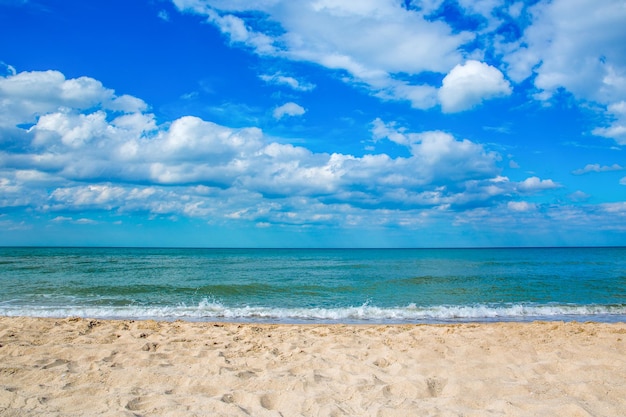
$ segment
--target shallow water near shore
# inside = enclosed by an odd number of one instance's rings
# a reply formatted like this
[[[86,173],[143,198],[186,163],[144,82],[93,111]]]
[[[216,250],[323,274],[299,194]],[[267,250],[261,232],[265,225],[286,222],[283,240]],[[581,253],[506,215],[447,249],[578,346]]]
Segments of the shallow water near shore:
[[[205,321],[234,321],[304,323],[422,323],[554,320],[615,322],[626,321],[626,248],[505,248],[483,249],[175,249],[153,248],[0,248],[0,315],[9,316],[118,318]]]

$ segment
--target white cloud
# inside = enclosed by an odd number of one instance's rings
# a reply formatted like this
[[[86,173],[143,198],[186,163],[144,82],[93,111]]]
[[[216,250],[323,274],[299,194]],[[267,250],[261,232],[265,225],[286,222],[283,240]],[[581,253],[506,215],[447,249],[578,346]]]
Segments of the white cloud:
[[[537,74],[536,85],[543,90],[553,92],[560,87],[564,87],[579,96],[600,101],[614,101],[610,96],[615,94],[622,95],[626,93],[618,91],[608,91],[611,83],[617,82],[620,73],[626,63],[624,42],[626,38],[623,28],[623,23],[626,18],[626,8],[621,0],[608,0],[600,2],[592,0],[556,0],[551,2],[541,1],[531,9],[532,23],[526,30],[517,50],[505,58],[509,65],[511,76],[518,79],[529,77],[533,71]],[[602,94],[610,94],[603,99]]]
[[[515,19],[519,17],[523,8],[523,2],[514,3],[507,7],[504,0],[458,0],[458,4],[463,8],[466,15],[471,16],[474,20],[478,16],[483,17],[484,26],[479,31],[483,33],[496,30],[503,22],[502,15],[507,14]]]
[[[76,220],[71,217],[62,216],[58,216],[51,220],[51,222],[58,223],[65,223],[84,224],[82,225],[91,224],[97,224],[97,222],[92,219],[84,218],[76,219]]]
[[[514,212],[525,212],[532,211],[536,209],[536,204],[523,201],[516,202],[518,201],[511,201],[507,203],[507,205],[508,209]]]
[[[147,106],[144,101],[135,97],[128,95],[123,95],[114,98],[104,105],[105,108],[110,110],[128,113],[142,112],[147,110]]]
[[[571,200],[575,202],[579,202],[588,200],[591,196],[588,194],[580,190],[578,190],[568,196]]]
[[[95,138],[105,135],[106,131],[109,126],[106,120],[106,114],[100,111],[86,115],[82,114],[54,113],[42,115],[33,129],[35,136],[33,143],[38,146],[43,146],[57,139],[56,135],[64,145],[75,148],[83,146],[88,142]]]
[[[511,210],[511,201],[507,203],[486,208],[482,207],[465,211],[458,214],[454,224],[460,225],[467,224],[480,225],[480,231],[496,230],[501,233],[512,234],[516,235],[514,241],[518,243],[523,242],[532,243],[538,235],[543,235],[551,245],[580,245],[581,241],[591,245],[604,245],[612,241],[603,233],[626,232],[626,203],[610,203],[594,205],[582,204],[569,205],[565,204],[554,205],[536,204],[534,208],[526,211],[519,211]]]
[[[98,222],[92,219],[86,218],[81,218],[74,221],[78,224],[97,224]]]
[[[519,82],[534,75],[534,84],[540,91],[536,98],[544,100],[550,99],[560,88],[564,88],[580,100],[594,102],[607,107],[607,116],[616,116],[610,107],[626,100],[626,32],[623,25],[626,20],[626,7],[622,0],[555,0],[553,1],[540,1],[530,9],[532,21],[526,29],[522,38],[515,42],[505,54],[503,59],[507,64],[507,74],[512,80]],[[626,118],[617,117],[615,123],[595,129],[594,134],[615,139],[619,144],[626,144]]]
[[[480,104],[487,99],[506,96],[511,94],[512,90],[508,81],[504,79],[503,74],[497,69],[487,64],[471,60],[462,65],[457,65],[449,72],[443,80],[442,86],[438,93],[443,112],[450,113],[457,112],[469,109]]]
[[[607,113],[608,117],[611,121],[609,127],[599,127],[593,130],[593,134],[614,139],[618,143],[622,145],[626,145],[626,100],[610,104],[607,108]],[[626,89],[626,84],[623,88]]]
[[[372,132],[374,140],[377,141],[385,138],[400,145],[407,147],[412,155],[411,161],[416,172],[422,173],[419,177],[425,182],[438,181],[444,178],[451,179],[470,179],[475,175],[481,178],[486,178],[496,173],[495,164],[500,159],[499,155],[493,152],[488,152],[483,146],[467,140],[458,140],[448,133],[440,131],[430,131],[418,133],[409,133],[403,128],[396,127],[396,123],[385,123],[380,119],[375,119],[372,123]]]
[[[242,219],[264,224],[350,223],[369,222],[413,224],[408,213],[414,210],[458,210],[464,207],[491,206],[502,199],[522,193],[530,193],[558,187],[554,182],[533,177],[519,184],[500,176],[500,156],[478,143],[440,131],[412,132],[396,123],[377,119],[372,122],[372,136],[375,141],[389,140],[408,149],[405,157],[392,157],[381,152],[362,155],[316,153],[304,147],[273,141],[257,128],[234,129],[187,115],[164,125],[157,125],[153,115],[140,111],[121,114],[109,108],[106,100],[87,109],[60,107],[66,98],[49,94],[48,112],[37,114],[44,106],[34,106],[31,115],[20,109],[12,127],[20,132],[24,146],[0,150],[3,167],[0,171],[1,207],[25,206],[33,210],[53,212],[64,218],[67,211],[104,210],[122,213],[135,212],[228,220]],[[23,93],[17,90],[3,96],[7,107],[23,99]],[[47,78],[32,74],[29,89],[38,90],[39,84],[47,85]],[[17,127],[21,120],[37,120],[30,129]],[[302,112],[296,104],[278,116]],[[384,219],[373,220],[377,211],[385,211]],[[95,83],[83,84],[91,95]],[[28,103],[40,103],[35,95]],[[78,86],[74,96],[81,96]]]
[[[170,17],[167,11],[165,10],[160,10],[158,13],[158,17],[164,21],[168,22],[170,19]]]
[[[347,75],[344,80],[366,87],[374,94],[387,99],[408,100],[415,108],[428,108],[436,105],[436,85],[414,84],[403,80],[397,74],[418,74],[426,72],[446,73],[464,58],[458,48],[473,39],[474,35],[467,32],[455,33],[445,22],[429,20],[425,17],[430,11],[403,8],[401,2],[382,0],[372,0],[364,2],[350,2],[331,0],[309,0],[298,2],[276,0],[250,3],[238,1],[227,2],[219,0],[173,0],[176,6],[181,10],[204,15],[235,43],[249,47],[258,54],[315,63],[333,70],[344,71]],[[275,24],[281,25],[277,32],[275,26],[258,24],[260,16]]]
[[[276,74],[270,75],[265,74],[260,76],[261,79],[269,84],[277,85],[282,86],[287,86],[294,90],[299,91],[309,91],[313,90],[316,86],[311,83],[298,81],[295,77],[287,76],[277,73]]]
[[[400,128],[396,128],[395,123],[390,123],[386,124],[379,117],[372,122],[372,130],[373,138],[376,142],[381,139],[388,139],[398,144],[403,145],[410,145],[410,140],[404,133],[405,129]]]
[[[60,188],[53,191],[51,195],[51,199],[69,202],[75,206],[98,206],[102,208],[110,208],[114,202],[122,196],[125,192],[123,187],[99,184],[81,187],[69,188]]]
[[[0,78],[0,127],[13,126],[20,123],[32,123],[36,121],[37,116],[52,112],[60,111],[64,112],[68,109],[83,110],[100,106],[104,109],[131,113],[139,111],[144,111],[147,107],[142,100],[126,95],[120,97],[116,96],[113,90],[105,88],[99,81],[88,77],[81,77],[67,80],[64,75],[57,71],[34,71],[32,72],[23,72]]]
[[[516,19],[520,17],[522,13],[522,11],[524,7],[524,3],[522,1],[518,1],[520,2],[512,3],[509,7],[508,12],[511,17]]]
[[[600,127],[593,129],[592,133],[596,135],[614,139],[618,144],[622,145],[626,145],[626,125],[620,124],[614,124],[609,127]]]
[[[472,13],[476,14],[480,14],[486,16],[490,16],[495,8],[501,5],[504,2],[501,0],[458,0],[459,5],[467,9]]]
[[[58,216],[51,220],[51,222],[59,223],[64,222],[69,222],[73,221],[73,218],[64,216]]]
[[[457,140],[450,134],[438,131],[415,134],[412,139],[411,153],[420,160],[420,165],[424,168],[429,168],[434,179],[441,177],[451,180],[477,178],[485,178],[485,175],[494,175],[495,162],[500,159],[496,153],[486,151],[483,146],[467,140]]]
[[[518,184],[518,190],[525,193],[530,192],[536,192],[558,188],[562,187],[550,179],[542,180],[537,177],[530,177]]]
[[[621,186],[622,185],[626,185],[626,177],[622,177],[624,178],[621,178],[619,182]]]
[[[618,216],[626,218],[626,202],[617,202],[615,203],[607,203],[600,205],[601,209],[606,212],[614,214]],[[623,226],[622,229],[626,231],[626,226]],[[626,223],[622,223],[622,225],[626,224]]]
[[[305,114],[306,110],[301,106],[293,102],[288,102],[274,109],[273,113],[273,117],[278,120],[286,116],[300,116]]]
[[[620,171],[626,169],[618,164],[614,164],[610,166],[602,166],[599,164],[588,164],[583,168],[572,171],[572,174],[577,175],[582,175],[591,172],[601,172]]]
[[[530,5],[500,0],[457,1],[465,18],[479,19],[483,25],[474,33],[454,30],[455,21],[439,15],[433,19],[432,13],[440,9],[444,2],[437,0],[409,3],[389,0],[371,0],[354,3],[336,0],[306,0],[299,2],[272,0],[254,2],[214,0],[172,0],[178,9],[204,16],[229,38],[231,42],[249,48],[259,55],[314,63],[338,72],[344,81],[365,89],[375,96],[385,100],[406,100],[416,109],[428,109],[440,104],[444,112],[465,111],[488,99],[510,95],[513,91],[508,80],[518,83],[530,78],[537,89],[533,98],[547,101],[561,88],[571,92],[578,100],[591,102],[605,109],[606,121],[592,130],[594,134],[610,138],[622,145],[626,143],[626,117],[615,111],[616,105],[626,100],[626,33],[623,29],[626,13],[622,0],[607,0],[599,3],[593,0],[542,0]],[[506,77],[497,68],[478,62],[493,52],[501,61]],[[502,34],[502,25],[516,26],[522,32],[521,36]],[[296,81],[286,78],[279,82],[296,88]],[[435,74],[445,77],[442,87]]]
[[[221,15],[210,9],[207,14],[209,22],[213,23],[219,28],[221,32],[229,36],[231,42],[243,44],[252,48],[257,52],[261,54],[275,54],[276,50],[273,45],[274,42],[272,38],[260,32],[255,31],[247,26],[246,22],[241,18],[231,14]]]
[[[16,69],[12,66],[2,61],[0,61],[0,70],[4,74],[0,74],[1,75],[7,75],[12,76],[16,74],[17,73]]]

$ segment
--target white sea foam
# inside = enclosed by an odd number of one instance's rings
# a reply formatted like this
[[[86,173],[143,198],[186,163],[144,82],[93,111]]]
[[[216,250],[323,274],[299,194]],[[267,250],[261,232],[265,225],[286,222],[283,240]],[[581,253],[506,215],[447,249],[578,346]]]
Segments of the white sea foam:
[[[116,318],[206,321],[246,321],[295,323],[299,322],[340,323],[415,323],[509,321],[558,320],[598,321],[609,322],[626,321],[626,305],[542,305],[526,304],[492,305],[479,304],[473,305],[418,306],[413,304],[403,307],[383,308],[366,304],[359,306],[335,308],[283,308],[256,306],[230,307],[217,302],[204,300],[195,306],[129,306],[125,307],[47,306],[0,306],[0,315],[10,316],[63,317],[75,316],[95,318]]]

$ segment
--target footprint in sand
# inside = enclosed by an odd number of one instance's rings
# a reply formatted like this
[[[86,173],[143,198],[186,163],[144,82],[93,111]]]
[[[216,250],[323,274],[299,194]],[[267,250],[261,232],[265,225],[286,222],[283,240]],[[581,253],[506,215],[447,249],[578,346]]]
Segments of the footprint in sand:
[[[256,377],[256,373],[251,371],[242,371],[237,374],[237,377],[243,379],[249,379],[255,377]]]
[[[66,365],[70,363],[69,361],[61,359],[56,359],[56,360],[42,367],[42,369],[48,369],[53,368],[59,366]]]
[[[383,358],[378,358],[380,359],[377,359],[372,363],[376,366],[380,368],[385,368],[389,366],[390,364],[390,363],[387,359]]]
[[[260,399],[260,403],[262,407],[268,410],[273,410],[275,407],[276,401],[277,399],[276,394],[263,394]]]
[[[224,394],[221,399],[222,402],[229,404],[233,403],[235,400],[233,394],[227,393],[229,394]]]
[[[142,348],[143,351],[155,352],[158,348],[160,346],[156,343],[147,342]]]
[[[142,405],[143,401],[141,397],[138,397],[131,400],[127,403],[126,408],[127,409],[131,411],[136,411],[141,409],[143,404]]]
[[[429,393],[432,397],[436,397],[440,396],[447,383],[446,379],[435,377],[432,378],[428,378],[426,382],[427,384],[427,388]]]

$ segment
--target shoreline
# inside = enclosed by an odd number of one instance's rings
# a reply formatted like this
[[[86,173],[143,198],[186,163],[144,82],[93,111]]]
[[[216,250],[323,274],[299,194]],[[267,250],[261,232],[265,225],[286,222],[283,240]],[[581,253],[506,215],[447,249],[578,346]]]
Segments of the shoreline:
[[[425,325],[437,324],[450,325],[468,323],[491,323],[570,322],[621,323],[626,323],[626,304],[612,305],[537,304],[525,303],[501,305],[495,304],[451,305],[439,305],[419,307],[410,304],[402,307],[380,307],[366,303],[355,306],[324,308],[290,308],[255,306],[228,307],[218,303],[209,303],[202,301],[197,306],[111,307],[76,307],[64,308],[49,306],[43,306],[39,308],[7,306],[0,308],[0,317],[26,317],[60,319],[70,317],[84,317],[101,320],[149,320],[169,322],[175,321],[261,324],[281,324],[296,325],[317,324],[332,325],[337,324],[360,325]]]
[[[161,415],[253,415],[258,416],[301,415],[500,415],[531,416],[536,415],[609,416],[626,414],[626,323],[573,322],[478,322],[446,324],[270,324],[266,323],[87,319],[74,317],[64,318],[0,317],[0,414],[5,415]]]

